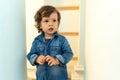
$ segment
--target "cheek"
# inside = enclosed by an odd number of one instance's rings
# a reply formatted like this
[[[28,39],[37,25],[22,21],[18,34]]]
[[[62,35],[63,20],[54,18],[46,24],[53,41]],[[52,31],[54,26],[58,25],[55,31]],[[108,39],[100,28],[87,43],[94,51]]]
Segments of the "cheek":
[[[55,28],[58,29],[59,27],[58,23],[57,25],[56,23]]]
[[[41,28],[46,28],[48,26],[45,24],[41,24]]]
[[[55,25],[58,27],[59,25],[58,21]]]

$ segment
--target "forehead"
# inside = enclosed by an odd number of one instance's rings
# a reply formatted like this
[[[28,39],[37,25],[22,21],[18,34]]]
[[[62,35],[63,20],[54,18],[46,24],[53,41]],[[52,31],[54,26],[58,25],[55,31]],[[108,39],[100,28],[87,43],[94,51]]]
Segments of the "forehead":
[[[50,18],[57,19],[58,17],[58,16],[57,12],[55,12],[51,13],[48,17],[42,17],[45,18]]]

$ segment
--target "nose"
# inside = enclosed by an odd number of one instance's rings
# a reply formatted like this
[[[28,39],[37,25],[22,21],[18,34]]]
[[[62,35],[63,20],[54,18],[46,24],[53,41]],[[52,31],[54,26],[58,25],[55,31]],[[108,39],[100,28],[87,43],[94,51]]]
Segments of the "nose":
[[[49,21],[49,26],[53,26],[53,22],[51,21]]]

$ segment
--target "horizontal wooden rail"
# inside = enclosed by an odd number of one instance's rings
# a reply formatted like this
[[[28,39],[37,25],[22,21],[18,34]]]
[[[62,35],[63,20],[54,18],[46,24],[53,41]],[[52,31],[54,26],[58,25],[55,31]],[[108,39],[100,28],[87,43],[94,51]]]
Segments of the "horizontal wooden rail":
[[[79,33],[77,32],[60,32],[61,35],[70,36],[79,36]]]
[[[79,6],[66,6],[62,7],[55,7],[59,10],[79,10],[80,9]]]
[[[72,60],[74,61],[78,61],[78,57],[73,57]]]

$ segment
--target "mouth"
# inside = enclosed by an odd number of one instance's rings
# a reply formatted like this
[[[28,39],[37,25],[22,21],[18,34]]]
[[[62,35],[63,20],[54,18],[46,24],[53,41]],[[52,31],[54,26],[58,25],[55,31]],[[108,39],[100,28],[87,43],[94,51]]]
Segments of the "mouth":
[[[54,28],[50,28],[47,30],[52,31],[54,30]]]

